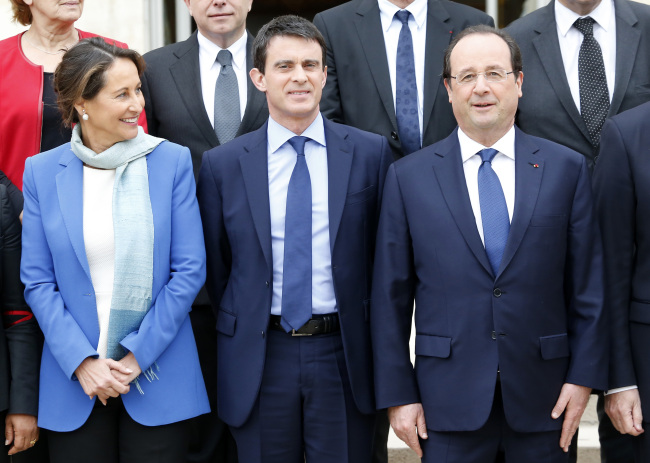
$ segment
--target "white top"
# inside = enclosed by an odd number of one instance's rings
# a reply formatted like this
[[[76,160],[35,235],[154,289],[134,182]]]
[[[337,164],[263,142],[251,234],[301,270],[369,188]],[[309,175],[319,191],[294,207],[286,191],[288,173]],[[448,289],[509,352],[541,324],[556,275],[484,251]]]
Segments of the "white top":
[[[310,175],[312,192],[312,313],[317,314],[337,312],[332,275],[329,227],[328,188],[328,172],[327,153],[323,119],[319,112],[316,119],[301,135],[311,138],[305,145],[305,158]],[[273,289],[271,313],[275,315],[281,315],[281,308],[283,277],[286,201],[289,182],[297,159],[297,153],[287,141],[297,135],[269,118],[267,133],[268,137],[268,171],[273,267]]]
[[[499,151],[492,161],[492,167],[499,179],[504,193],[510,221],[512,221],[515,199],[515,130],[512,126],[509,131],[491,147],[486,147],[471,139],[459,128],[458,134],[465,178],[472,208],[475,217],[477,228],[483,244],[485,244],[482,223],[478,186],[478,170],[483,161],[477,153],[486,148],[493,148]]]
[[[574,102],[580,112],[580,102],[578,65],[579,51],[584,35],[577,29],[573,25],[578,18],[589,16],[595,20],[593,27],[593,34],[602,51],[609,96],[611,102],[615,84],[616,52],[616,21],[613,0],[603,0],[589,15],[581,16],[564,6],[559,1],[555,1],[555,12],[558,36],[565,72]],[[551,76],[551,80],[562,76]]]
[[[214,108],[215,86],[221,69],[221,65],[216,60],[218,54],[222,49],[204,36],[199,31],[197,35],[199,46],[199,59],[202,94],[205,108],[211,123],[214,128]],[[247,89],[248,75],[246,67],[246,56],[247,34],[245,31],[241,38],[226,49],[231,52],[233,69],[238,82],[240,109],[240,117],[243,118],[247,102]]]
[[[100,358],[106,358],[108,329],[114,278],[115,254],[112,206],[113,189],[115,177],[115,169],[104,170],[83,166],[83,230],[85,249],[96,299],[100,334],[97,348]]]
[[[415,0],[404,9],[411,13],[408,23],[412,36],[418,101],[418,115],[420,130],[420,140],[422,144],[423,120],[423,98],[425,63],[427,12],[427,0]],[[396,59],[399,37],[402,24],[394,15],[401,9],[387,0],[378,0],[381,21],[388,62],[388,67],[393,95],[393,103],[396,108]]]

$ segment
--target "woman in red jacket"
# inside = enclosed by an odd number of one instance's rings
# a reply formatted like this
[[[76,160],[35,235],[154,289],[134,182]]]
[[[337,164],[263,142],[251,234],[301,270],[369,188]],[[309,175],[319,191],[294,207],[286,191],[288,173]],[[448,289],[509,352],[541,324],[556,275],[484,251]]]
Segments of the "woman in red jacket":
[[[56,102],[56,97],[52,84],[52,76],[65,51],[80,40],[96,35],[75,29],[74,23],[82,14],[83,0],[70,0],[63,2],[56,0],[11,0],[14,21],[30,27],[27,31],[16,36],[0,41],[0,168],[18,188],[22,189],[22,177],[26,158],[70,141],[71,131],[63,126]],[[105,38],[107,42],[126,48],[125,44]],[[145,118],[141,117],[139,125],[146,125]]]

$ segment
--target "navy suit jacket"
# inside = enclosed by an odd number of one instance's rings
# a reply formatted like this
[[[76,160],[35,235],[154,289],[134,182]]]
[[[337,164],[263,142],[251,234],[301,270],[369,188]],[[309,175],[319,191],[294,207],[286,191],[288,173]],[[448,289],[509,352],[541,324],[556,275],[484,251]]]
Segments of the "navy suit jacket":
[[[551,420],[551,411],[565,382],[601,389],[606,386],[606,335],[602,311],[602,251],[593,207],[586,159],[565,147],[525,134],[516,128],[515,203],[509,236],[499,271],[494,275],[478,232],[467,189],[456,130],[444,140],[392,164],[387,176],[377,237],[371,318],[377,403],[379,408],[422,402],[428,428],[437,431],[473,431],[486,423],[492,404],[499,369],[504,408],[509,425],[519,433],[560,429],[563,420]],[[415,303],[415,370],[409,359],[409,339],[414,299]]]
[[[314,22],[324,36],[327,46],[328,75],[321,106],[324,115],[334,121],[386,136],[397,158],[403,156],[399,139],[386,51],[377,0],[361,0],[349,2],[315,15]],[[447,136],[457,126],[443,82],[442,73],[444,51],[454,36],[467,27],[478,24],[494,25],[493,18],[480,11],[462,4],[444,0],[428,0],[423,101],[423,146],[427,146]]]
[[[591,143],[587,127],[573,100],[565,72],[558,40],[553,0],[548,5],[515,21],[506,28],[521,48],[525,81],[524,94],[519,103],[517,125],[527,133],[548,139],[569,147],[587,157],[590,168],[594,167],[598,152]],[[626,0],[614,0],[616,23],[616,63],[614,91],[608,115],[612,116],[650,100],[650,33],[650,6],[638,2]]]
[[[650,362],[647,357],[650,350],[650,244],[648,232],[650,228],[650,137],[647,122],[650,118],[650,103],[646,103],[614,117],[605,123],[601,136],[601,156],[594,174],[594,187],[603,239],[606,275],[606,309],[608,313],[611,338],[610,367],[610,389],[638,384],[646,422],[650,413]]]
[[[258,396],[265,359],[267,329],[270,315],[272,292],[272,253],[268,175],[267,124],[260,129],[207,152],[204,156],[199,178],[198,195],[203,222],[208,260],[208,275],[206,286],[217,317],[218,345],[218,415],[231,426],[240,426],[246,421]],[[324,119],[328,161],[329,219],[333,277],[347,368],[356,405],[362,413],[372,413],[375,409],[372,381],[372,361],[368,315],[375,234],[385,175],[392,158],[387,141],[382,137],[337,124]]]

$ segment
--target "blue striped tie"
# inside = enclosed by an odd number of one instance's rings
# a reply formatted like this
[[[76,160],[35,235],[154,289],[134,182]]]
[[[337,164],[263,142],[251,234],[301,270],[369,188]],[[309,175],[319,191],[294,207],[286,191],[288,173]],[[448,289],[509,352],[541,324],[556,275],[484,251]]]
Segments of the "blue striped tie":
[[[311,318],[312,308],[312,196],[310,176],[305,156],[304,149],[308,137],[296,136],[288,141],[297,153],[297,160],[288,187],[286,207],[284,247],[283,281],[281,311],[281,325],[288,332],[293,329],[298,330]]]
[[[480,207],[484,236],[485,249],[494,274],[497,275],[509,233],[510,224],[508,211],[504,194],[498,177],[490,164],[498,151],[491,148],[481,150],[478,154],[482,159],[482,163],[478,171],[478,184]]]

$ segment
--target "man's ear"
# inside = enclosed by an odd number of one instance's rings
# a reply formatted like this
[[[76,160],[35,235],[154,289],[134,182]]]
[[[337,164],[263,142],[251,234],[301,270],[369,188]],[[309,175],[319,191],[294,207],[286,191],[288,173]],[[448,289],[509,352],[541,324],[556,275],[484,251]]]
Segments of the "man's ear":
[[[265,93],[266,91],[266,86],[265,77],[263,73],[257,68],[252,68],[249,73],[251,80],[257,89]]]

